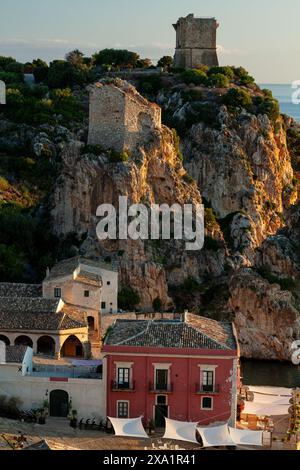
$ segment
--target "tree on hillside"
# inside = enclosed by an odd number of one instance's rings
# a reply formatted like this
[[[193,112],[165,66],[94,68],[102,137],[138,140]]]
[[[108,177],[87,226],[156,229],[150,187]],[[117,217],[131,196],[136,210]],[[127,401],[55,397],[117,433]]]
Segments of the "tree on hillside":
[[[158,67],[169,68],[173,65],[173,58],[170,56],[164,56],[158,61],[157,65]]]
[[[74,65],[79,65],[83,64],[84,54],[80,51],[77,49],[73,50],[66,54],[65,58],[67,62],[69,62]]]
[[[42,82],[46,80],[48,74],[49,68],[47,63],[41,59],[40,60],[39,58],[32,61],[33,72],[35,80],[38,83]]]
[[[116,68],[135,68],[140,57],[137,53],[126,50],[108,49],[104,49],[94,54],[93,58],[95,64],[99,66],[110,65]]]
[[[139,59],[136,64],[137,67],[140,68],[148,68],[152,66],[153,65],[151,59],[147,58],[143,59]]]
[[[47,83],[50,88],[59,88],[72,87],[75,85],[81,86],[92,81],[92,73],[89,67],[84,64],[79,64],[75,65],[67,61],[61,60],[56,60],[52,62],[51,61],[47,78]]]
[[[3,69],[5,72],[7,66],[13,63],[16,63],[16,60],[13,58],[12,57],[0,56],[0,69]]]

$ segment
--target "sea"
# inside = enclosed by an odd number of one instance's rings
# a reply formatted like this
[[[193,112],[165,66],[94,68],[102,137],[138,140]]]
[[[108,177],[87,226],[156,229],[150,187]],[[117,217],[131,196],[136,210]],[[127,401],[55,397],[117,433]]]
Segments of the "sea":
[[[264,361],[242,360],[242,369],[243,383],[246,385],[251,385],[278,386],[287,387],[289,388],[300,387],[300,367],[287,363]],[[291,84],[260,84],[259,86],[263,89],[268,89],[272,91],[273,95],[280,103],[281,112],[290,116],[300,123],[300,105],[293,104],[292,95],[295,90],[293,89]]]
[[[294,104],[292,100],[292,95],[296,90],[292,88],[292,84],[260,84],[259,86],[263,89],[268,89],[272,91],[274,97],[279,101],[282,113],[293,117],[296,121],[300,122],[300,104]]]

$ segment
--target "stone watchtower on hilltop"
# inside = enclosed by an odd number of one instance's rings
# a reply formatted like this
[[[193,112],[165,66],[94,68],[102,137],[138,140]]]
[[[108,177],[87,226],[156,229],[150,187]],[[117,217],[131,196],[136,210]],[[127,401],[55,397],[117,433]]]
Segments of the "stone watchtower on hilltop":
[[[176,24],[173,25],[176,31],[176,49],[174,61],[175,67],[186,68],[196,68],[200,65],[214,66],[218,66],[217,47],[216,41],[218,24],[215,18],[197,18],[192,14],[191,14],[184,18],[179,18]]]
[[[121,80],[116,80],[111,83],[98,83],[90,87],[89,133],[88,140],[88,145],[99,145],[106,150],[112,149],[119,152],[128,150],[132,151],[140,145],[147,142],[154,130],[161,127],[161,108],[155,104],[148,101],[139,94],[133,86],[126,82]]]

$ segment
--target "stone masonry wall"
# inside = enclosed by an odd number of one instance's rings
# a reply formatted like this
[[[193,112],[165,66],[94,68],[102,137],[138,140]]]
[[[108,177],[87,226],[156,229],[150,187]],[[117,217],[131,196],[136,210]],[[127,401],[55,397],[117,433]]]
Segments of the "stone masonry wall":
[[[195,18],[192,14],[184,18],[180,18],[174,26],[177,36],[176,43],[175,66],[189,68],[196,67],[201,64],[212,66],[218,65],[218,61],[216,49],[218,23],[215,18]]]
[[[119,81],[119,85],[111,84],[97,84],[91,87],[90,96],[90,107],[89,128],[88,145],[101,145],[105,150],[112,149],[119,152],[127,150],[132,151],[138,146],[146,142],[153,132],[155,128],[161,128],[161,109],[156,105],[149,102],[144,98],[130,85],[126,82]]]

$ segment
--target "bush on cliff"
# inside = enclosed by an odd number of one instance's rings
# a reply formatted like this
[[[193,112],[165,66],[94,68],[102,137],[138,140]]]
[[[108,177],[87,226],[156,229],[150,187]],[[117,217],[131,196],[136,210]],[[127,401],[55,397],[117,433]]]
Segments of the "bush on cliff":
[[[228,106],[233,107],[239,107],[243,108],[248,109],[251,107],[252,103],[252,99],[250,95],[246,90],[235,88],[231,88],[223,98],[223,102]]]
[[[182,79],[184,83],[188,84],[201,85],[205,85],[207,82],[207,74],[201,70],[195,69],[191,69],[193,70],[188,70],[184,71],[181,75],[181,79]]]
[[[277,100],[268,96],[264,97],[259,96],[254,99],[254,103],[256,106],[256,114],[266,114],[273,123],[277,121],[280,116],[280,108],[279,104]]]
[[[212,87],[221,88],[227,88],[229,85],[229,80],[227,76],[221,73],[217,73],[215,74],[211,74],[208,79],[207,81],[207,85]]]
[[[225,76],[230,80],[233,80],[235,76],[235,74],[233,68],[229,66],[217,67],[211,67],[208,71],[207,73],[208,77],[213,76],[211,75],[221,74]]]
[[[134,310],[141,300],[139,295],[137,291],[130,287],[126,287],[121,290],[118,295],[118,304],[120,309],[128,311]]]

